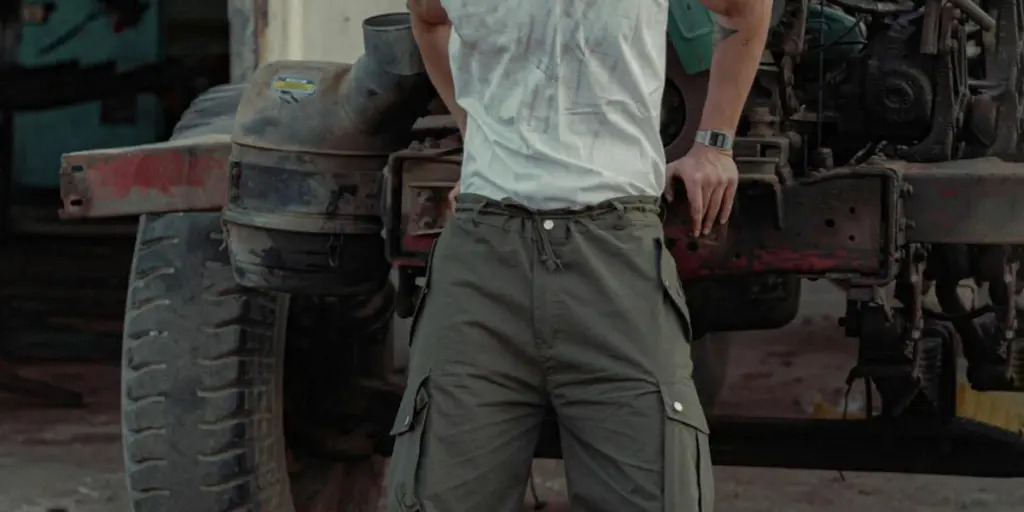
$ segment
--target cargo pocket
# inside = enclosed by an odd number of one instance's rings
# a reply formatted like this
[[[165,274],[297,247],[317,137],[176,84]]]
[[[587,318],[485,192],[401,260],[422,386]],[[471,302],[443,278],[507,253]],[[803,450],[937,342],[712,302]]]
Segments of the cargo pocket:
[[[712,512],[714,505],[714,489],[709,440],[709,427],[692,381],[662,388],[666,422],[664,436],[664,512]]]
[[[418,323],[422,315],[423,309],[431,288],[431,279],[433,272],[434,259],[438,245],[439,239],[435,239],[428,254],[426,265],[426,272],[423,279],[423,283],[417,294],[409,326],[409,345],[411,346],[414,341]]]
[[[418,472],[425,429],[426,417],[429,406],[429,397],[426,387],[427,377],[423,376],[414,381],[410,380],[404,393],[390,435],[395,436],[394,448],[387,476],[388,510],[400,510],[408,512],[416,512],[421,510],[417,493]]]
[[[662,238],[657,238],[655,246],[655,252],[658,259],[658,277],[664,287],[666,296],[672,306],[678,315],[687,341],[692,341],[692,330],[689,311],[682,286],[679,279],[674,258],[665,246]]]

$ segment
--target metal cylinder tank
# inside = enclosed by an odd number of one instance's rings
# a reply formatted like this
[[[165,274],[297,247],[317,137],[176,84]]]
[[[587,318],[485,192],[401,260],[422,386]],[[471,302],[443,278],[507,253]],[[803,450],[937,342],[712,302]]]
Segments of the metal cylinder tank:
[[[405,148],[411,141],[411,129],[436,94],[429,82],[411,32],[408,13],[374,16],[363,22],[365,53],[355,64],[303,61],[270,62],[256,71],[238,109],[233,135],[228,200],[223,214],[229,251],[236,278],[244,286],[289,293],[327,295],[352,295],[373,294],[388,286],[389,267],[384,251],[380,210],[382,173],[392,152]]]

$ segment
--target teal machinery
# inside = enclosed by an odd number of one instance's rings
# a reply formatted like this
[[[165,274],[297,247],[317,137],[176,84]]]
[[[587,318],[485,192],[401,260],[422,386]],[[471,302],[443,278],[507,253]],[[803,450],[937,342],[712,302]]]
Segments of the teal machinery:
[[[43,109],[14,109],[10,164],[15,188],[28,189],[54,189],[58,187],[58,170],[61,153],[107,147],[126,146],[154,142],[162,135],[162,108],[157,97],[150,93],[138,93],[116,81],[127,78],[122,73],[157,65],[163,60],[159,0],[22,0],[21,5],[20,41],[16,50],[14,64],[25,72],[49,69],[47,73],[34,73],[29,81],[43,95],[49,88],[54,92],[72,87],[79,69],[106,69],[111,91],[127,90],[124,94],[103,95],[102,99]]]

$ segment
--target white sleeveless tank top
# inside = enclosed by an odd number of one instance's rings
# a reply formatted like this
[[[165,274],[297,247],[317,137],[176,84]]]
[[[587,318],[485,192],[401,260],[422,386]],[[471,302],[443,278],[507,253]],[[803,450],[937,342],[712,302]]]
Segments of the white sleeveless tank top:
[[[467,121],[461,190],[500,200],[509,198],[535,209],[580,208],[620,196],[660,196],[665,182],[665,157],[659,132],[661,99],[665,80],[667,0],[441,0],[454,26],[449,50],[457,101],[467,111]]]

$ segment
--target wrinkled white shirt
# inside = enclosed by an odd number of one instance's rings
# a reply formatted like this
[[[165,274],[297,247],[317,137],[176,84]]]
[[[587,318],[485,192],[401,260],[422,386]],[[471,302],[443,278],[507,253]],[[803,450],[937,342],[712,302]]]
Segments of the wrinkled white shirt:
[[[625,195],[660,196],[665,182],[665,156],[659,132],[661,102],[665,79],[667,0],[441,0],[454,26],[449,50],[457,101],[468,112],[460,191],[498,199],[510,198],[534,209],[578,208]]]

